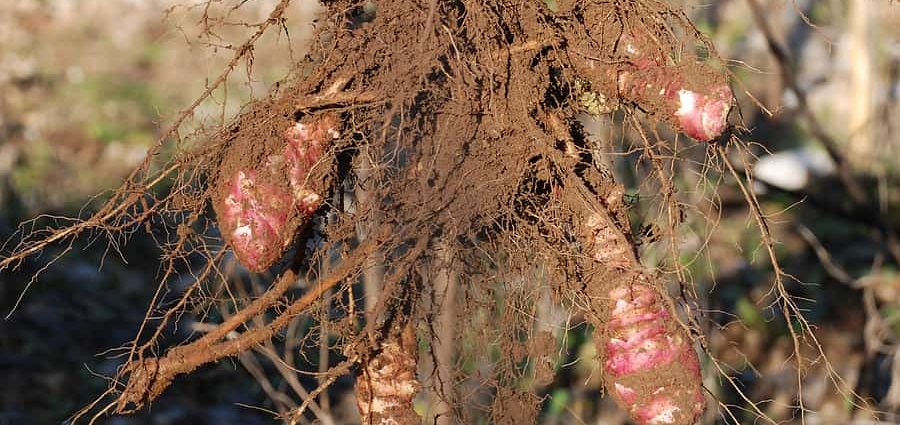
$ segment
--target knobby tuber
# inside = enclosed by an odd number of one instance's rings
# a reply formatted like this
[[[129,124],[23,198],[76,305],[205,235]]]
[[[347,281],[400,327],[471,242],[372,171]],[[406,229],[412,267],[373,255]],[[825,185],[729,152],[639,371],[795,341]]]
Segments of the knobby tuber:
[[[596,214],[585,222],[591,238],[591,251],[593,259],[614,271],[615,277],[605,285],[601,285],[599,304],[600,310],[608,312],[606,319],[595,323],[599,331],[598,351],[602,353],[605,385],[621,406],[629,412],[638,425],[692,425],[704,409],[699,362],[687,335],[674,318],[652,279],[635,264],[631,264],[630,244],[602,215]]]
[[[702,141],[710,141],[720,136],[725,129],[732,102],[733,94],[724,76],[714,72],[708,66],[701,63],[688,61],[682,64],[670,65],[666,63],[666,56],[649,44],[653,38],[646,35],[639,37],[623,35],[619,42],[632,69],[620,71],[617,77],[617,87],[620,95],[639,104],[644,103],[662,107],[664,116],[674,118],[677,128],[692,138]]]
[[[280,258],[293,241],[298,228],[307,222],[321,204],[320,189],[313,188],[309,180],[312,169],[329,147],[330,141],[338,137],[337,122],[333,117],[325,115],[307,124],[296,122],[283,132],[283,146],[281,152],[268,156],[260,169],[240,169],[226,177],[221,194],[214,204],[223,236],[232,247],[239,261],[252,271],[259,272],[264,271]]]
[[[727,126],[727,119],[732,106],[733,95],[724,72],[716,70],[711,61],[703,59],[692,53],[693,45],[685,46],[681,55],[676,57],[673,52],[680,41],[675,39],[668,28],[647,23],[642,26],[635,24],[624,25],[617,20],[616,1],[592,7],[585,19],[588,30],[575,42],[577,50],[585,52],[587,60],[574,62],[582,79],[575,88],[582,106],[592,113],[608,113],[615,109],[620,101],[630,102],[671,125],[676,129],[699,141],[711,141],[722,135]],[[612,34],[605,38],[595,39],[594,34]]]
[[[238,259],[249,269],[255,271],[263,271],[277,258],[290,242],[284,236],[286,225],[293,200],[289,193],[278,186],[262,181],[255,170],[240,170],[232,177],[228,194],[222,202],[219,214],[220,227],[227,241],[231,244]]]
[[[421,387],[417,377],[417,342],[413,327],[408,325],[401,329],[396,326],[379,347],[379,351],[364,362],[356,379],[357,405],[361,416],[361,423],[365,425],[417,425],[421,423],[421,419],[413,408],[413,400]]]
[[[318,207],[321,201],[321,196],[313,191],[309,186],[307,180],[312,169],[327,148],[330,140],[339,138],[339,134],[336,128],[336,123],[331,116],[326,116],[310,125],[305,125],[299,122],[286,130],[284,136],[286,143],[284,154],[284,158],[288,165],[289,173],[289,182],[299,210],[308,215],[313,213]]]

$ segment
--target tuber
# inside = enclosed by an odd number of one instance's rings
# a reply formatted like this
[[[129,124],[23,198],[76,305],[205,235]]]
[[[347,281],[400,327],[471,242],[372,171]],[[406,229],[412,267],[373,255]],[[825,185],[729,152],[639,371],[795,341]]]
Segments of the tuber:
[[[417,377],[417,343],[414,327],[408,324],[402,327],[396,325],[378,347],[378,352],[363,361],[363,365],[356,379],[356,399],[361,418],[361,424],[370,425],[418,425],[423,421],[413,408],[413,402],[421,386]]]
[[[619,44],[629,65],[626,69],[619,71],[616,82],[618,91],[623,98],[642,104],[661,109],[665,116],[674,122],[679,130],[698,141],[710,141],[721,135],[726,127],[733,96],[732,92],[725,78],[700,63],[688,63],[677,65],[668,65],[662,52],[650,45],[641,45],[637,40],[654,40],[648,34],[641,37],[626,35],[620,37]]]
[[[670,56],[663,37],[656,36],[647,28],[630,28],[598,45],[594,43],[583,43],[583,49],[600,49],[603,53],[579,64],[582,80],[576,80],[574,88],[579,101],[586,110],[593,114],[608,113],[617,108],[621,101],[630,102],[669,123],[676,129],[699,141],[711,141],[722,135],[727,126],[727,119],[732,106],[733,94],[725,74],[714,69],[711,64],[692,55],[676,60]],[[596,16],[612,16],[612,14],[597,12]],[[612,23],[604,21],[595,25],[604,26]]]
[[[704,401],[700,389],[700,371],[697,357],[684,333],[678,329],[658,293],[644,282],[634,282],[629,285],[616,287],[609,292],[613,307],[607,330],[610,338],[606,341],[604,368],[613,381],[614,393],[630,411],[638,424],[692,424],[698,414],[702,413]]]
[[[263,271],[276,260],[290,242],[284,235],[285,229],[294,200],[289,193],[278,186],[260,181],[256,172],[252,170],[241,170],[234,175],[219,214],[219,222],[226,239],[231,245],[238,259],[251,271]]]
[[[703,411],[705,402],[701,392],[701,380],[699,362],[687,335],[674,318],[650,277],[628,264],[627,240],[600,216],[596,215],[588,220],[586,225],[591,235],[592,258],[612,269],[616,277],[601,289],[602,299],[598,301],[600,310],[608,313],[606,323],[596,323],[601,333],[597,350],[603,354],[604,379],[608,391],[639,425],[691,425]]]
[[[284,137],[286,143],[284,153],[284,159],[288,166],[289,178],[290,185],[294,193],[294,197],[297,201],[299,210],[307,214],[312,214],[318,207],[321,197],[309,188],[307,180],[310,172],[313,167],[319,160],[329,141],[340,136],[335,128],[336,124],[331,116],[324,116],[313,124],[307,125],[299,122],[285,130]]]
[[[336,121],[329,116],[323,116],[309,124],[295,123],[283,131],[280,152],[269,156],[261,167],[242,167],[224,177],[221,191],[223,196],[213,204],[224,238],[232,247],[239,261],[252,271],[260,273],[277,261],[293,241],[298,228],[306,223],[321,204],[321,188],[316,189],[310,179],[312,170],[328,147],[331,140],[337,138]]]

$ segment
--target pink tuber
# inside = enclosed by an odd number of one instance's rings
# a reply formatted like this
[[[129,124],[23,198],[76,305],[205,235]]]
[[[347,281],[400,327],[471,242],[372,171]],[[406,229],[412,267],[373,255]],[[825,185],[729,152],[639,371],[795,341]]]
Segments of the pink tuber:
[[[725,78],[698,64],[678,65],[668,65],[663,54],[651,46],[639,46],[638,37],[623,35],[619,42],[631,68],[619,72],[617,79],[617,89],[622,97],[640,104],[649,104],[663,109],[664,116],[671,117],[679,130],[698,141],[710,141],[720,136],[726,128],[728,115],[732,104],[733,94]],[[644,35],[640,40],[652,40],[651,37]]]
[[[219,209],[219,222],[226,239],[232,246],[237,257],[248,269],[258,272],[264,270],[279,257],[290,242],[285,236],[285,228],[288,221],[294,200],[289,193],[278,186],[259,181],[257,173],[253,170],[241,171],[234,175],[228,189],[228,194],[223,201],[224,206]]]
[[[260,169],[241,169],[229,176],[224,187],[225,196],[213,205],[219,217],[219,225],[226,240],[232,247],[239,261],[252,271],[260,273],[277,261],[293,241],[297,229],[308,221],[321,204],[322,197],[310,182],[311,172],[332,140],[338,137],[335,120],[329,116],[324,116],[310,124],[296,123],[285,130],[283,134],[284,147],[280,153],[270,156]]]
[[[651,280],[643,273],[630,270],[626,239],[612,229],[601,216],[595,215],[586,222],[592,236],[593,258],[620,274],[605,292],[606,298],[600,302],[603,310],[610,312],[597,347],[603,354],[604,379],[607,388],[623,408],[629,412],[638,425],[692,425],[703,411],[705,402],[702,395],[699,361],[687,335],[671,314],[661,295],[654,287]]]
[[[649,286],[643,283],[635,282],[630,285],[617,287],[608,292],[614,304],[607,330],[609,336],[605,346],[604,370],[612,378],[616,396],[631,413],[638,424],[693,424],[697,416],[703,412],[704,400],[700,391],[700,370],[697,356],[685,335],[677,329],[659,294]],[[647,388],[643,394],[638,392],[638,388]]]
[[[285,130],[284,137],[286,143],[283,156],[288,166],[289,182],[301,212],[312,214],[318,207],[322,198],[309,188],[308,179],[311,170],[321,157],[323,152],[327,148],[330,141],[339,137],[335,120],[328,115],[312,124],[308,125],[299,122]]]

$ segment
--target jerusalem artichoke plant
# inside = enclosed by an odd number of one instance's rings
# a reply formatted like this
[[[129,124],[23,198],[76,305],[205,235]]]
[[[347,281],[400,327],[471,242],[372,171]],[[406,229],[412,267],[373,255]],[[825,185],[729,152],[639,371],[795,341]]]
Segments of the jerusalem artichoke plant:
[[[457,382],[510,384],[511,392],[496,391],[498,411],[529,410],[510,419],[537,417],[537,404],[520,397],[519,365],[531,349],[519,350],[520,323],[488,323],[500,309],[518,322],[530,322],[528,304],[540,288],[524,287],[528,279],[504,279],[512,271],[541,272],[536,282],[555,289],[571,281],[588,294],[585,315],[594,323],[607,391],[641,425],[688,425],[703,411],[699,361],[658,280],[642,270],[621,217],[594,216],[584,224],[575,195],[605,197],[602,191],[614,185],[613,174],[597,166],[633,146],[590,143],[575,118],[585,102],[600,112],[607,101],[631,103],[697,140],[712,141],[723,134],[733,98],[724,75],[693,53],[699,37],[684,12],[658,0],[564,2],[447,0],[443,1],[399,0],[366,4],[357,0],[323,0],[307,53],[290,51],[290,71],[265,96],[255,97],[230,124],[216,129],[208,143],[172,158],[172,167],[158,173],[148,168],[168,140],[181,140],[188,117],[235,81],[230,73],[246,62],[248,79],[253,80],[253,47],[269,27],[288,33],[290,22],[284,14],[291,0],[280,0],[267,18],[245,28],[254,34],[243,45],[233,45],[234,58],[190,108],[185,110],[130,179],[92,218],[56,232],[37,231],[23,239],[13,258],[0,260],[2,270],[50,246],[103,229],[129,229],[143,221],[171,224],[170,215],[203,218],[210,197],[223,240],[250,271],[264,272],[281,259],[330,194],[342,199],[357,195],[350,209],[338,211],[315,234],[328,242],[309,247],[306,265],[298,261],[261,295],[219,304],[206,298],[224,284],[211,235],[195,219],[165,235],[167,270],[202,271],[178,303],[170,296],[153,298],[149,316],[132,343],[128,359],[100,398],[86,412],[116,396],[115,413],[143,407],[161,395],[176,376],[254,348],[264,341],[319,333],[323,349],[355,347],[370,343],[364,353],[354,351],[359,407],[364,423],[421,423],[411,406],[416,392],[416,338],[392,331],[374,342],[374,324],[423,318],[422,328],[436,328],[432,298],[441,291],[421,272],[442,261],[433,241],[439,238],[459,255],[460,291],[456,328],[491,326],[477,342],[502,338],[512,350],[477,346],[473,354],[497,365],[467,377],[449,361],[438,362],[448,369],[433,379],[436,393]],[[376,307],[402,301],[407,314],[387,313],[365,323],[373,332],[357,332],[356,277],[376,262],[393,277],[364,295]],[[201,318],[210,330],[192,341],[169,333],[175,320],[197,305],[224,310]],[[679,149],[658,138],[647,156],[657,147],[674,166]],[[347,123],[338,167],[332,144],[342,126],[338,113]],[[678,199],[662,195],[641,208],[678,207]],[[574,240],[573,231],[586,231],[587,256]],[[332,368],[320,391],[350,368]],[[289,291],[305,268],[306,291]],[[579,85],[597,94],[573,103]],[[168,288],[181,273],[166,273],[158,288]],[[346,190],[354,181],[370,191],[364,196]],[[371,164],[371,173],[353,172],[353,163]],[[164,197],[158,182],[176,183]],[[494,303],[509,301],[512,308],[494,309]],[[323,313],[312,319],[297,321],[313,311]],[[652,181],[634,180],[639,187],[654,186]],[[635,178],[645,178],[641,159]],[[675,178],[660,171],[660,183]],[[591,282],[575,281],[574,277],[591,276]],[[607,214],[628,215],[624,207]],[[168,341],[181,343],[162,352]],[[442,339],[449,351],[454,340]]]

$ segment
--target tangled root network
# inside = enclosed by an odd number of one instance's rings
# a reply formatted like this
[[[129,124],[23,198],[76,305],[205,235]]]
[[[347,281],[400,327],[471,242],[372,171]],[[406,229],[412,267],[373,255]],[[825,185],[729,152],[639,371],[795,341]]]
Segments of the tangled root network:
[[[328,293],[341,305],[331,314],[346,362],[333,369],[331,383],[340,374],[357,373],[358,404],[365,423],[418,423],[411,406],[416,393],[428,389],[462,423],[472,418],[461,390],[496,400],[485,404],[496,422],[534,421],[540,400],[516,383],[534,370],[522,366],[522,357],[553,353],[555,343],[543,344],[522,304],[546,291],[557,301],[570,302],[594,327],[607,392],[640,424],[692,424],[704,409],[697,353],[658,277],[641,266],[627,214],[623,190],[603,164],[609,161],[589,143],[576,115],[615,113],[636,128],[659,123],[698,142],[715,142],[725,131],[733,96],[720,61],[683,13],[662,0],[505,0],[396,0],[388,2],[325,0],[312,50],[292,75],[263,98],[248,104],[230,124],[212,133],[204,145],[175,159],[193,191],[159,201],[187,206],[189,220],[179,228],[176,248],[205,246],[217,228],[227,248],[251,272],[280,275],[264,294],[238,307],[211,331],[162,353],[155,352],[157,334],[135,347],[110,391],[116,398],[109,408],[121,414],[142,407],[160,395],[176,377],[218,359],[239,354],[276,335]],[[500,344],[501,358],[486,375],[475,379],[453,365],[463,346],[478,344]],[[362,303],[358,280],[376,262],[385,270],[370,303]],[[428,342],[433,356],[416,355],[416,338]],[[210,204],[217,227],[198,224]],[[311,285],[297,294],[294,283],[304,277]],[[198,286],[217,274],[208,270],[198,276]],[[433,357],[431,373],[415,361]],[[228,256],[208,255],[211,265]],[[490,387],[484,391],[469,390],[476,385]]]

